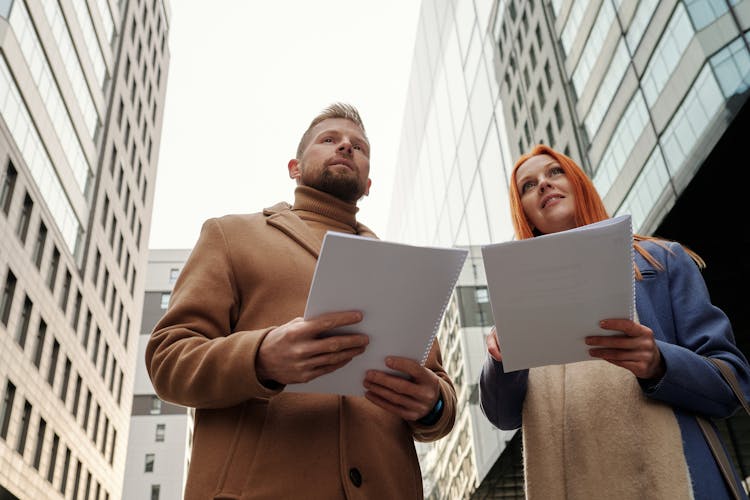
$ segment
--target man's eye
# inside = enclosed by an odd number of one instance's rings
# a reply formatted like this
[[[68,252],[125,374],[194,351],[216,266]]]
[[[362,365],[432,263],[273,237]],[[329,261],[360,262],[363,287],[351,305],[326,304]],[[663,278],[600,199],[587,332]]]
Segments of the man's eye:
[[[362,149],[361,145],[357,144],[356,144],[352,147],[357,150],[362,150]]]
[[[323,140],[323,142],[328,143],[332,143],[333,141],[333,139],[329,137]]]

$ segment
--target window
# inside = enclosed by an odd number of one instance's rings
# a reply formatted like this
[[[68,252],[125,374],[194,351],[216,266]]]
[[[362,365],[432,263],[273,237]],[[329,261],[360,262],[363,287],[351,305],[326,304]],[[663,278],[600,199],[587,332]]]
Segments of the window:
[[[70,272],[66,271],[62,289],[60,297],[60,308],[62,309],[63,313],[67,313],[67,308],[69,297],[70,290],[71,286],[72,276]]]
[[[95,445],[97,443],[99,432],[99,424],[101,416],[101,407],[97,402],[96,406],[95,417],[93,421],[93,428],[92,441]]]
[[[545,95],[541,82],[537,85],[537,94],[538,100],[540,104],[540,108],[544,108],[546,101]]]
[[[47,238],[47,230],[46,225],[42,222],[40,222],[37,236],[32,254],[32,260],[37,268],[40,269]]]
[[[86,401],[84,409],[84,416],[82,424],[83,431],[87,430],[89,418],[90,410],[92,399],[92,394],[90,390],[87,390],[87,394]]]
[[[7,326],[15,291],[16,284],[17,280],[14,274],[8,269],[5,285],[3,289],[2,295],[0,298],[0,322]]]
[[[117,430],[116,430],[113,425],[112,443],[110,448],[109,459],[109,464],[112,465],[114,460],[115,450],[117,442]]]
[[[554,147],[555,143],[554,135],[553,132],[552,123],[550,122],[549,121],[546,127],[546,130],[549,142],[550,147]]]
[[[539,24],[538,23],[535,29],[535,33],[538,45],[540,49],[541,50],[543,43],[541,32]]]
[[[47,326],[46,322],[40,318],[39,324],[36,337],[36,342],[34,355],[33,360],[34,365],[39,368],[44,348]]]
[[[106,447],[108,439],[109,429],[110,424],[109,419],[105,416],[104,422],[104,426],[102,434],[102,438],[100,446],[100,451],[103,457],[105,455]]]
[[[544,66],[544,70],[546,79],[548,86],[548,88],[552,89],[553,80],[550,66],[549,61],[546,61]]]
[[[161,309],[167,309],[169,305],[169,302],[171,297],[171,293],[166,292],[161,294],[161,306],[160,304]]]
[[[20,347],[24,349],[27,336],[33,305],[33,304],[28,295],[25,298],[24,303],[18,323],[16,335],[16,340]]]
[[[32,410],[32,406],[27,399],[24,403],[24,408],[20,424],[20,428],[16,446],[16,450],[23,458],[26,442]]]
[[[91,354],[91,360],[93,365],[96,366],[97,362],[97,359],[101,341],[101,330],[98,326],[96,330],[94,345],[94,348]]]
[[[67,400],[68,386],[72,368],[72,363],[70,359],[66,357],[66,361],[64,367],[63,378],[60,390],[59,398],[62,400],[64,404]]]
[[[17,176],[17,171],[11,163],[8,163],[6,170],[6,174],[0,189],[0,208],[6,216],[8,215],[15,187]]]
[[[37,430],[36,441],[36,445],[35,452],[32,464],[35,469],[39,471],[39,468],[43,451],[45,434],[46,434],[46,421],[40,416]]]
[[[64,461],[63,466],[62,476],[60,485],[59,490],[64,496],[66,491],[71,457],[71,450],[66,447],[65,457]]]
[[[536,69],[537,62],[535,50],[534,51],[533,45],[530,49],[529,53],[531,65],[532,69]]]
[[[181,271],[177,268],[172,268],[170,269],[169,278],[169,283],[173,285],[176,281],[179,275],[179,271]]]
[[[165,429],[166,425],[162,423],[156,425],[155,441],[158,442],[164,442],[165,438]]]
[[[154,470],[154,463],[155,457],[153,453],[149,453],[145,455],[145,461],[144,472],[153,472]]]
[[[89,310],[86,315],[83,328],[82,334],[81,343],[85,351],[88,351],[89,340],[92,321],[92,312]]]
[[[48,272],[47,280],[47,284],[50,291],[54,291],[55,281],[56,283],[56,277],[58,270],[59,266],[60,254],[56,247],[54,248]]]
[[[100,376],[104,382],[104,379],[108,362],[109,358],[109,346],[107,342],[105,340],[105,346],[103,356],[102,355],[103,360],[100,371]]]
[[[153,484],[155,485],[151,485],[151,500],[159,500],[160,490],[160,485],[158,484]]]
[[[24,198],[22,209],[19,218],[16,231],[17,235],[22,243],[25,243],[34,203],[31,198],[27,193]]]
[[[558,130],[561,130],[563,126],[563,117],[559,103],[560,102],[556,102],[554,108],[554,115],[555,113],[556,122]]]
[[[52,483],[54,476],[59,445],[59,436],[55,433],[53,437],[53,442],[47,474],[47,478],[48,482]]]
[[[77,463],[75,475],[74,480],[74,484],[72,498],[77,499],[79,498],[79,494],[80,480],[82,469],[82,464],[80,460],[78,460]]]
[[[530,106],[530,113],[533,127],[536,128],[538,121],[538,116],[535,103],[532,102]]]
[[[78,410],[79,406],[81,390],[82,386],[82,377],[78,374],[76,381],[74,392],[73,406],[72,407],[71,412],[74,418],[76,418],[78,414]]]
[[[95,287],[97,286],[101,263],[101,252],[97,249],[92,270],[91,280]]]
[[[150,414],[154,415],[157,414],[161,414],[162,402],[157,396],[152,396],[151,399],[151,405]]]
[[[60,346],[59,342],[55,339],[53,343],[53,349],[51,355],[50,363],[47,378],[47,380],[50,386],[54,386],[54,382],[56,374],[56,369]]]
[[[4,440],[6,439],[12,412],[16,388],[14,384],[8,380],[6,386],[2,406],[0,409],[0,437]]]
[[[122,391],[124,374],[122,370],[119,370],[118,386],[117,393],[117,399],[118,405],[121,404]]]
[[[103,305],[105,304],[106,296],[107,289],[109,285],[109,273],[107,269],[105,269],[103,282],[101,290],[100,297],[101,300]]]
[[[102,228],[106,228],[106,223],[109,211],[109,206],[110,202],[108,197],[109,196],[105,195],[100,222]]]

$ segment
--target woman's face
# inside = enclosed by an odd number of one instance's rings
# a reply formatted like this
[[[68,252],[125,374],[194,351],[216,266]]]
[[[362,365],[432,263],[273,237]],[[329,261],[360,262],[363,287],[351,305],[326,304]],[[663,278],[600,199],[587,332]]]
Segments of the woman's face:
[[[520,194],[523,210],[530,224],[542,234],[547,234],[571,229],[577,226],[575,219],[575,200],[571,183],[560,165],[550,155],[542,154],[531,157],[527,160],[516,170],[515,179],[516,185]]]

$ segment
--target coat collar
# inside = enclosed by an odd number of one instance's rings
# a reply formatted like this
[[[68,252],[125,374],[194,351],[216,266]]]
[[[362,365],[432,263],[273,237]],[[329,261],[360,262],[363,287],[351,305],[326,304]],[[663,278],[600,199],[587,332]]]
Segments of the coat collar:
[[[300,245],[311,254],[314,258],[318,258],[320,249],[323,241],[316,237],[308,228],[305,222],[291,211],[291,205],[285,202],[281,202],[262,210],[266,218],[266,223],[280,230]]]
[[[272,206],[264,209],[263,213],[266,217],[266,223],[278,229],[288,236],[310,253],[313,257],[317,259],[322,245],[322,239],[320,239],[308,228],[306,223],[291,210],[291,205],[286,202],[280,202]],[[360,223],[356,223],[356,234],[377,239],[377,237],[368,227]]]

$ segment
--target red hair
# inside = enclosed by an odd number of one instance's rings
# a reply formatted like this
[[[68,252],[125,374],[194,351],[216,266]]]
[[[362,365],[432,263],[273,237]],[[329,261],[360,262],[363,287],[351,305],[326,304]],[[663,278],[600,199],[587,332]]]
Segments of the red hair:
[[[519,167],[532,157],[540,155],[548,155],[560,165],[572,187],[575,201],[575,220],[577,227],[601,221],[610,217],[599,194],[596,190],[592,182],[577,163],[567,156],[543,144],[538,144],[516,161],[510,177],[510,204],[512,221],[517,239],[528,239],[541,234],[533,228],[526,217],[521,201],[521,194],[518,189],[516,175]],[[634,234],[634,250],[640,254],[657,269],[663,270],[663,266],[646,250],[638,243],[647,239],[669,250],[663,239]],[[705,262],[696,254],[685,247],[686,251],[701,268],[705,267]],[[640,280],[642,275],[634,263],[636,279]]]

